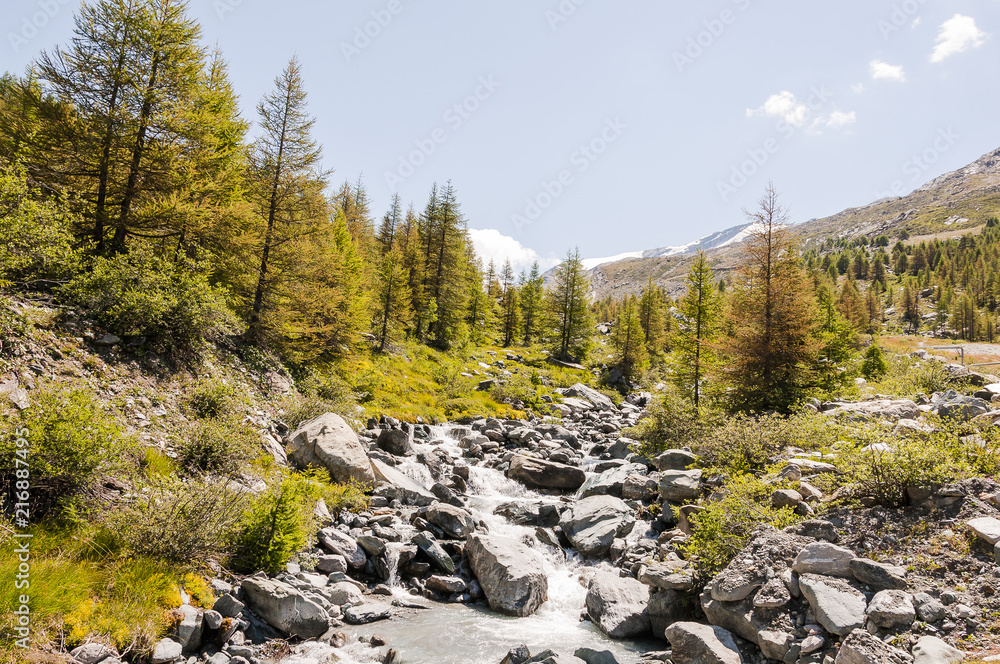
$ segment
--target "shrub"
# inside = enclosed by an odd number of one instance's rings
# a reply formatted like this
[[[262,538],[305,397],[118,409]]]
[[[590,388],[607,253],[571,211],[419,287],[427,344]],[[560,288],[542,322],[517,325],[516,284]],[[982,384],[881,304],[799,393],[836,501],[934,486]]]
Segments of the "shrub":
[[[235,316],[225,302],[226,292],[208,282],[209,265],[190,261],[176,261],[156,255],[152,249],[140,245],[128,253],[106,258],[96,258],[88,270],[74,279],[61,290],[67,299],[90,312],[102,326],[122,336],[144,336],[156,348],[167,351],[192,351],[204,340],[215,340],[233,331],[236,323]]]
[[[711,415],[703,419],[697,417],[693,402],[682,395],[676,387],[671,384],[664,388],[662,395],[655,399],[648,410],[648,416],[624,433],[630,437],[640,441],[640,452],[647,456],[653,456],[666,449],[691,445],[706,435],[714,419]]]
[[[881,350],[877,344],[872,344],[866,351],[860,368],[861,372],[865,379],[870,381],[882,379],[888,373],[889,369]]]
[[[132,449],[132,444],[109,413],[86,391],[48,383],[31,393],[32,407],[13,416],[0,439],[0,477],[8,494],[16,487],[16,483],[30,468],[30,489],[33,520],[52,515],[72,512],[74,500],[83,497],[102,475],[109,474],[122,467],[127,452]]]
[[[199,418],[215,418],[235,412],[240,407],[236,392],[232,386],[227,383],[217,379],[210,379],[204,378],[196,385],[187,401],[188,408]]]
[[[221,561],[226,558],[244,511],[247,500],[241,490],[227,482],[209,482],[201,479],[182,482],[171,479],[164,479],[153,485],[129,508],[109,514],[107,518],[110,526],[120,531],[124,540],[135,553],[178,563],[188,563],[192,560]]]
[[[693,528],[691,536],[681,547],[687,559],[694,560],[699,577],[706,579],[724,569],[748,542],[756,529],[764,524],[780,529],[793,524],[803,519],[788,508],[775,509],[771,506],[770,497],[775,488],[750,475],[735,477],[725,486],[722,499],[705,503],[704,510],[691,516]]]
[[[873,383],[871,387],[878,392],[900,398],[911,398],[921,394],[930,394],[948,389],[967,390],[968,381],[949,372],[942,363],[932,360],[922,360],[900,355],[890,356],[887,362],[887,372],[881,380]]]
[[[359,512],[368,510],[370,506],[370,497],[366,494],[371,488],[353,481],[347,484],[333,484],[326,488],[323,498],[332,516],[337,517],[344,512]]]
[[[281,399],[280,405],[285,414],[285,423],[293,429],[303,422],[328,412],[336,413],[351,423],[357,418],[357,396],[346,382],[338,376],[332,374],[328,375],[310,374],[298,383],[298,392],[292,392]]]
[[[287,477],[269,491],[255,498],[244,514],[237,539],[233,564],[236,571],[243,573],[251,573],[261,570],[274,574],[281,570],[292,556],[307,545],[315,535],[318,525],[313,514],[316,501],[323,497],[324,489],[323,483],[310,474],[295,474]]]
[[[260,434],[251,427],[239,416],[226,416],[219,418],[198,420],[188,426],[182,438],[176,446],[178,462],[191,473],[212,473],[226,475],[232,475],[240,471],[244,463],[258,456],[260,449]]]

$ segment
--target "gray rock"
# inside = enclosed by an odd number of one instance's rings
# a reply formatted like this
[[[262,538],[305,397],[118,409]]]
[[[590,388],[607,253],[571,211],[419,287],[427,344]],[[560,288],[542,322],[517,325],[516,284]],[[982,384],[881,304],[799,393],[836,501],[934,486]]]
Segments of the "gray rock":
[[[803,500],[803,496],[799,492],[789,489],[780,489],[773,492],[771,498],[772,507],[779,508],[789,507],[794,508]]]
[[[209,610],[202,615],[204,627],[210,630],[215,630],[220,628],[225,617],[219,612],[214,610]]]
[[[213,610],[219,613],[224,617],[235,618],[240,616],[245,607],[243,603],[238,600],[232,595],[227,593],[220,596],[213,605]]]
[[[369,603],[349,607],[344,613],[345,622],[352,625],[364,625],[391,618],[391,607],[385,604]]]
[[[815,613],[818,621],[829,633],[844,636],[863,625],[865,620],[866,600],[864,595],[843,580],[811,574],[800,575],[799,583],[802,593]]]
[[[116,658],[120,655],[116,650],[104,644],[103,643],[88,643],[73,649],[70,653],[74,660],[80,664],[98,664],[112,657]]]
[[[328,630],[329,622],[327,612],[322,606],[306,598],[296,589],[279,581],[251,577],[243,581],[241,585],[251,608],[256,614],[271,626],[285,633],[305,639],[316,638]]]
[[[349,605],[357,605],[363,603],[364,597],[361,591],[355,584],[346,582],[335,583],[328,587],[323,591],[328,600],[331,604],[339,606]]]
[[[864,629],[856,629],[842,642],[834,664],[912,664],[912,659],[909,654],[883,642]]]
[[[667,560],[651,562],[640,574],[639,580],[643,583],[654,588],[686,591],[694,588],[694,579],[693,572],[687,562],[679,559],[674,553]]]
[[[769,659],[780,661],[784,661],[793,647],[795,640],[793,635],[783,631],[773,630],[765,630],[760,632],[757,638],[757,642],[763,654]]]
[[[455,573],[455,565],[453,560],[435,539],[426,532],[418,532],[411,539],[412,543],[417,545],[422,551],[429,556],[440,569],[450,575]]]
[[[624,500],[638,500],[643,501],[656,499],[658,496],[658,490],[659,476],[654,474],[653,476],[632,474],[623,481],[621,495]]]
[[[906,572],[905,568],[890,565],[863,558],[857,558],[849,562],[849,567],[851,572],[857,580],[877,590],[901,590],[907,587],[905,576]]]
[[[991,546],[995,546],[1000,540],[1000,520],[992,517],[983,517],[970,520],[967,525],[975,533],[977,537]]]
[[[755,590],[763,585],[765,578],[759,569],[751,567],[743,568],[731,566],[714,578],[710,586],[712,598],[725,602],[736,602],[744,599],[751,595]]]
[[[402,456],[412,453],[412,437],[409,432],[399,429],[383,429],[378,436],[376,443],[379,448],[394,455]]]
[[[720,627],[690,622],[678,622],[667,628],[665,632],[666,639],[670,642],[672,650],[671,661],[675,664],[742,664],[743,660],[732,634]]]
[[[592,496],[575,502],[562,516],[559,524],[567,538],[583,556],[601,556],[609,551],[615,538],[623,536],[632,528],[635,522],[634,511],[620,499],[609,496]]]
[[[169,664],[174,662],[182,656],[183,649],[180,643],[168,638],[163,638],[154,647],[150,660],[151,664]]]
[[[588,664],[621,664],[621,662],[608,650],[599,651],[584,647],[576,650],[574,655]]]
[[[989,402],[975,397],[962,395],[953,390],[949,390],[945,392],[933,394],[931,402],[934,410],[941,418],[964,422],[991,411]]]
[[[177,625],[174,632],[174,637],[181,645],[183,650],[188,651],[192,651],[196,650],[200,647],[203,630],[203,622],[202,615],[195,607],[188,605],[183,605],[176,611],[181,615],[181,619]]]
[[[804,521],[789,527],[783,531],[788,533],[832,543],[839,541],[839,536],[833,524],[828,521],[816,519]]]
[[[367,557],[364,551],[355,539],[336,528],[331,527],[320,530],[317,536],[321,546],[333,554],[342,556],[350,567],[354,569],[360,569],[364,567]]]
[[[581,469],[576,467],[523,455],[516,455],[511,458],[508,472],[508,476],[523,483],[536,487],[558,489],[574,491],[580,488],[586,480],[586,473]]]
[[[660,495],[663,500],[676,503],[682,503],[695,500],[701,496],[701,490],[702,470],[695,469],[687,471],[664,471],[660,477],[659,488]]]
[[[217,652],[211,656],[207,659],[205,664],[230,664],[231,660],[230,656],[224,652]]]
[[[551,528],[558,525],[560,515],[558,509],[553,505],[538,502],[522,501],[511,501],[500,505],[494,510],[494,514],[502,516],[513,523],[518,525],[533,526]]]
[[[656,468],[661,471],[676,470],[685,470],[697,461],[697,456],[691,452],[684,450],[676,449],[672,449],[664,452],[653,459]]]
[[[795,560],[792,567],[799,575],[808,574],[816,574],[846,578],[854,578],[850,568],[850,562],[857,557],[851,550],[826,542],[816,542],[805,546]]]
[[[565,390],[565,396],[584,399],[597,409],[604,410],[617,410],[612,400],[607,396],[591,387],[578,383]]]
[[[941,639],[933,636],[922,636],[911,649],[915,664],[957,664],[965,658],[965,654]]]
[[[426,519],[431,523],[440,527],[447,534],[458,539],[464,539],[475,532],[476,520],[468,510],[443,503],[436,503],[428,507]]]
[[[466,551],[472,571],[478,580],[492,609],[501,613],[522,617],[532,615],[547,598],[548,582],[538,555],[526,546],[487,535],[474,534],[467,540]]]
[[[622,497],[624,483],[630,475],[639,471],[644,471],[646,467],[636,464],[627,464],[587,477],[579,491],[580,497],[584,498],[595,495],[609,495],[617,497]]]
[[[880,628],[892,630],[908,627],[912,624],[916,616],[916,612],[909,594],[901,590],[882,590],[873,597],[866,611],[869,618]]]
[[[947,615],[947,610],[944,604],[940,601],[925,593],[918,593],[914,597],[917,613],[921,620],[928,623],[933,623],[944,619]]]
[[[755,608],[770,609],[778,609],[787,605],[792,600],[790,592],[780,577],[774,577],[765,583],[753,597],[753,604]]]
[[[525,664],[530,660],[531,656],[528,647],[524,645],[520,645],[510,650],[500,664]]]
[[[346,573],[348,569],[346,558],[338,554],[332,554],[328,555],[322,555],[317,558],[316,569],[327,574],[337,572]]]
[[[428,578],[425,584],[426,587],[436,592],[447,594],[451,594],[464,592],[467,588],[466,582],[459,577],[434,575]]]
[[[367,455],[356,434],[340,416],[332,413],[327,413],[300,424],[290,437],[290,446],[289,459],[296,467],[303,468],[310,466],[326,468],[334,481],[346,483],[352,480],[370,484],[376,479]]]
[[[911,400],[874,400],[859,403],[845,404],[833,409],[825,411],[825,414],[836,417],[842,417],[848,421],[855,422],[869,422],[879,419],[883,419],[893,422],[905,419],[917,419],[921,413],[917,404]]]
[[[593,623],[609,637],[617,639],[642,637],[651,633],[651,623],[647,606],[649,602],[649,588],[644,584],[630,577],[622,577],[615,573],[599,571],[591,579],[585,603],[588,615]]]
[[[400,499],[407,504],[422,506],[427,506],[438,500],[436,496],[421,485],[401,472],[381,461],[373,458],[369,461],[377,481],[392,485],[396,490]]]

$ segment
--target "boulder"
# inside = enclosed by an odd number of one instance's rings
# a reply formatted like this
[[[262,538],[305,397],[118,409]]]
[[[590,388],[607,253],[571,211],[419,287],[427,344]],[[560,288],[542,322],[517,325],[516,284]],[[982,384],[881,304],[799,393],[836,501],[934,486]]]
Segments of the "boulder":
[[[320,530],[317,535],[320,545],[329,552],[343,557],[351,568],[359,569],[364,567],[367,559],[365,552],[354,538],[336,528],[331,527]]]
[[[522,455],[516,455],[511,459],[508,473],[509,477],[534,487],[558,489],[574,491],[580,488],[586,480],[586,473],[579,468],[559,463]]]
[[[347,605],[357,605],[363,603],[364,597],[362,593],[355,584],[347,582],[339,582],[331,585],[323,590],[323,593],[332,604],[340,606]]]
[[[690,451],[678,449],[672,449],[664,452],[655,457],[653,461],[657,469],[661,471],[678,470],[685,470],[697,461],[697,456]]]
[[[894,422],[905,419],[916,419],[921,413],[917,404],[911,400],[875,400],[856,403],[842,404],[832,409],[823,411],[828,415],[840,417],[852,422],[870,422],[878,419],[882,419]]]
[[[613,401],[607,396],[595,389],[580,383],[577,383],[564,391],[565,396],[583,399],[599,410],[617,410]]]
[[[873,597],[866,611],[869,618],[874,624],[883,629],[894,630],[910,626],[914,621],[916,613],[910,594],[900,590],[882,590]]]
[[[109,658],[117,658],[119,655],[116,650],[102,643],[93,642],[85,644],[74,649],[70,653],[71,657],[79,664],[98,664]]]
[[[355,625],[364,625],[391,618],[391,607],[385,604],[373,603],[366,603],[348,608],[344,613],[344,619],[348,624]]]
[[[995,546],[1000,540],[1000,520],[992,517],[983,517],[970,520],[968,523],[969,528],[976,534],[976,536],[991,546]]]
[[[804,547],[795,560],[792,566],[795,571],[800,574],[815,574],[845,578],[853,578],[849,563],[857,557],[852,551],[828,542],[815,542]]]
[[[877,590],[904,590],[907,586],[905,578],[906,568],[889,565],[863,558],[856,558],[849,563],[850,571],[857,580]]]
[[[519,525],[551,528],[558,525],[560,515],[558,510],[555,506],[539,502],[519,501],[512,501],[500,505],[494,510],[494,514],[502,516],[512,523]]]
[[[154,647],[150,660],[151,664],[171,664],[182,657],[182,646],[177,642],[168,638],[162,638]]]
[[[624,481],[622,487],[621,497],[626,500],[634,500],[647,501],[656,499],[658,495],[659,476],[655,474],[651,476],[634,474],[630,474]]]
[[[975,397],[962,395],[953,390],[940,393],[936,393],[932,396],[931,404],[936,412],[941,418],[964,422],[991,411],[990,402]]]
[[[617,467],[608,469],[598,474],[589,476],[579,490],[579,496],[583,498],[595,495],[609,495],[622,498],[624,484],[631,474],[645,472],[645,466],[638,464],[625,464]]]
[[[393,455],[402,456],[412,453],[412,437],[410,433],[401,429],[383,429],[378,436],[376,443],[379,448]]]
[[[459,577],[434,575],[427,579],[425,586],[433,591],[445,594],[463,593],[468,587],[465,581]]]
[[[304,639],[310,639],[318,637],[327,631],[329,624],[328,614],[322,606],[306,598],[296,589],[279,581],[251,577],[243,581],[241,586],[253,611],[268,624],[284,633]]]
[[[245,608],[244,604],[238,600],[231,594],[226,593],[220,596],[213,605],[212,610],[218,612],[224,617],[233,618],[239,617]]]
[[[650,635],[651,630],[650,616],[647,607],[649,600],[649,588],[644,584],[630,577],[621,577],[617,573],[598,571],[590,581],[585,603],[588,615],[593,623],[608,636],[615,639],[634,638]]]
[[[841,636],[845,636],[863,625],[865,620],[866,600],[864,594],[852,587],[844,580],[812,574],[802,574],[798,582],[802,593],[813,610],[820,625],[829,632]]]
[[[671,661],[675,664],[742,664],[743,660],[732,634],[720,627],[690,622],[678,622],[665,629],[665,635],[671,646]]]
[[[400,499],[406,503],[419,506],[427,506],[438,500],[436,496],[420,484],[403,473],[383,462],[374,458],[369,462],[377,480],[392,485],[396,490]]]
[[[620,537],[630,531],[635,522],[634,512],[623,500],[609,496],[592,496],[578,501],[562,514],[559,524],[567,538],[583,556],[600,556],[607,553],[616,537]]]
[[[417,547],[433,560],[439,569],[450,575],[455,573],[455,565],[453,560],[435,539],[428,533],[422,531],[415,534],[411,539],[412,543],[417,545]]]
[[[701,496],[701,488],[702,470],[681,471],[673,470],[663,472],[659,482],[659,490],[661,498],[665,501],[680,503],[695,500]]]
[[[579,658],[588,664],[622,664],[611,651],[604,650],[600,651],[584,647],[577,649],[574,653],[575,657]]]
[[[203,630],[203,620],[201,612],[193,606],[183,604],[175,613],[180,619],[177,623],[173,636],[181,645],[185,652],[195,651],[200,648]]]
[[[913,660],[908,654],[901,650],[885,643],[865,630],[857,629],[852,632],[841,644],[839,651],[836,657],[835,664],[911,664]]]
[[[914,664],[957,664],[965,658],[965,654],[941,639],[933,636],[922,636],[912,648],[912,655],[914,659]]]
[[[465,509],[442,503],[434,503],[428,508],[426,517],[429,522],[441,528],[447,534],[458,539],[464,539],[474,532],[476,527],[476,521],[470,512]]]
[[[537,554],[524,545],[511,542],[487,535],[474,534],[467,541],[466,550],[470,566],[485,594],[491,608],[503,614],[521,617],[532,615],[547,598],[548,585],[541,561]]]
[[[654,636],[661,634],[670,625],[689,616],[691,612],[686,599],[681,593],[673,590],[664,590],[654,593],[649,597],[648,608],[651,626]]]
[[[313,466],[326,468],[334,481],[346,483],[352,480],[369,484],[373,483],[376,479],[367,455],[356,434],[340,416],[332,413],[327,413],[302,423],[291,435],[289,460],[299,468]]]

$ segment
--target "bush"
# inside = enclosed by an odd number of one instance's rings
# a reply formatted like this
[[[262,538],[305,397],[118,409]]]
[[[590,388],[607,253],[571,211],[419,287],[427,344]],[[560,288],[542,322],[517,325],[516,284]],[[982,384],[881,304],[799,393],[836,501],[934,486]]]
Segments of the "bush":
[[[284,413],[285,424],[294,429],[303,422],[328,412],[336,413],[351,423],[357,418],[357,396],[346,382],[335,375],[326,375],[310,374],[298,383],[298,392],[293,392],[281,399],[280,406]]]
[[[187,401],[188,408],[199,418],[214,418],[233,413],[239,409],[239,402],[236,392],[232,386],[218,379],[202,379],[193,390]]]
[[[654,456],[666,449],[693,445],[709,431],[714,419],[711,415],[703,419],[698,418],[692,401],[683,396],[677,388],[671,384],[666,387],[661,395],[653,401],[648,410],[648,415],[635,426],[624,432],[627,436],[640,441],[640,452],[649,457]]]
[[[888,373],[889,369],[881,350],[877,344],[872,344],[866,351],[860,369],[863,376],[869,381],[880,380]]]
[[[724,569],[743,548],[759,526],[768,525],[780,529],[798,522],[804,518],[795,514],[791,508],[776,509],[771,506],[770,497],[776,487],[765,483],[749,474],[735,478],[725,486],[722,499],[704,503],[704,510],[691,516],[693,528],[691,536],[681,547],[686,559],[693,560],[700,578],[707,579]]]
[[[84,497],[101,476],[111,474],[123,467],[126,455],[132,448],[132,444],[109,413],[105,412],[88,391],[48,383],[31,393],[31,407],[13,416],[0,439],[0,474],[6,494],[11,497],[18,481],[30,470],[31,517],[35,520],[58,514],[69,515],[75,508],[74,501]]]
[[[314,514],[315,503],[324,495],[324,484],[312,474],[295,474],[287,477],[269,491],[254,499],[244,514],[237,539],[233,564],[236,571],[243,573],[251,573],[261,570],[274,574],[281,570],[291,557],[311,541],[318,527]]]
[[[219,418],[199,420],[189,425],[182,438],[176,446],[178,462],[191,473],[210,473],[226,475],[232,475],[240,471],[244,464],[260,455],[260,434],[251,427],[239,416],[227,416]]]
[[[930,360],[922,360],[900,355],[890,356],[887,362],[887,373],[879,380],[870,386],[877,392],[900,398],[911,398],[921,394],[929,394],[950,389],[961,391],[968,391],[968,381],[949,372],[941,362]]]
[[[156,255],[150,248],[139,246],[127,254],[95,259],[89,270],[74,279],[61,290],[68,300],[90,312],[102,326],[122,336],[143,336],[157,349],[167,351],[192,351],[204,340],[216,340],[234,330],[237,320],[225,301],[226,292],[208,282],[209,265],[190,261],[176,261]]]
[[[208,482],[200,479],[183,482],[171,479],[163,479],[140,497],[136,503],[128,508],[108,515],[109,526],[121,532],[124,540],[135,553],[174,562],[187,564],[193,560],[206,561],[222,561],[226,559],[246,506],[246,499],[241,490],[226,482]]]

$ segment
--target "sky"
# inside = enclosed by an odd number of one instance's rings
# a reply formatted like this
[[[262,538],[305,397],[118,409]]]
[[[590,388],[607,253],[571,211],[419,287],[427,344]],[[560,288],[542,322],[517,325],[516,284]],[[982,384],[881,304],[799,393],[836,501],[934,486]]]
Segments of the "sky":
[[[300,57],[318,139],[335,182],[362,178],[380,218],[395,192],[422,210],[434,182],[452,181],[480,254],[526,267],[534,259],[549,268],[575,246],[588,258],[690,242],[709,233],[741,224],[771,180],[797,223],[904,193],[945,172],[959,168],[1000,146],[1000,0],[842,0],[836,4],[782,0],[713,0],[691,3],[656,0],[361,0],[330,2],[299,0],[189,0],[190,12],[202,23],[205,44],[218,44],[228,61],[247,119],[255,119],[255,105],[293,55]],[[4,0],[0,68],[21,73],[41,50],[68,43],[76,0]]]

